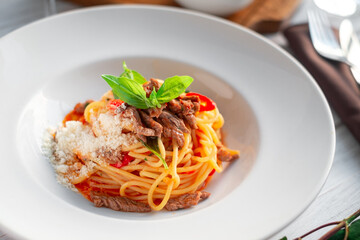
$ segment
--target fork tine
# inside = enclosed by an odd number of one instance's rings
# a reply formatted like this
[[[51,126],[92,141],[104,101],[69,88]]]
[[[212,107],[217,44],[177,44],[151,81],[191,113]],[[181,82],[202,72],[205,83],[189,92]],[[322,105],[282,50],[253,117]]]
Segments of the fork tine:
[[[327,58],[339,61],[345,61],[344,55],[343,51],[342,51],[333,31],[331,28],[330,23],[325,13],[321,13],[317,10],[308,10],[309,29],[312,42],[313,42],[314,47],[319,54]]]

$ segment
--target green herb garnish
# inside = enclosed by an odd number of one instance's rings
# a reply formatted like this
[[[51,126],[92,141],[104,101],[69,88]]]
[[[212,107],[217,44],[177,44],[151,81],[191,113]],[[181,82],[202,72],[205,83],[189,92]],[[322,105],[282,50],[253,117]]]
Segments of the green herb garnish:
[[[193,78],[186,76],[174,76],[166,79],[162,85],[156,93],[155,88],[154,88],[148,99],[145,91],[142,86],[146,81],[142,75],[135,71],[128,68],[124,61],[123,65],[124,71],[119,77],[111,75],[102,75],[102,78],[109,84],[112,89],[115,98],[120,99],[128,104],[140,109],[155,108],[160,108],[162,104],[166,103],[177,97],[181,94],[185,92],[186,88],[189,87],[193,80]]]
[[[142,75],[135,71],[128,68],[125,62],[125,61],[123,62],[123,66],[124,72],[119,76],[122,77],[123,77],[131,79],[141,84],[145,83],[146,81],[146,80]]]
[[[159,147],[158,146],[158,142],[157,138],[147,138],[147,143],[146,143],[140,139],[139,139],[144,146],[150,151],[154,154],[161,160],[163,164],[165,169],[168,169],[168,166],[166,162],[162,157],[160,153]]]
[[[185,92],[186,88],[193,82],[193,78],[189,76],[172,76],[174,77],[167,78],[159,89],[157,93],[157,99],[160,104],[166,103],[177,97],[184,92]]]
[[[311,234],[317,231],[326,227],[333,226],[335,226],[318,239],[339,240],[356,240],[360,239],[360,219],[356,219],[360,216],[360,209],[359,209],[349,217],[341,221],[332,222],[325,224],[322,225],[306,233],[299,237],[294,239],[295,240],[300,240],[304,239]],[[285,235],[284,237],[279,240],[288,240],[288,239]]]

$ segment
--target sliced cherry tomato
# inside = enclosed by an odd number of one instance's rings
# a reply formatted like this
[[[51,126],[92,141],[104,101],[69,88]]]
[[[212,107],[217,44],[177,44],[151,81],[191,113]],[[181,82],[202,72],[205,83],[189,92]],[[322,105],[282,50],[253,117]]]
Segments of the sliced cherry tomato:
[[[115,113],[115,110],[119,107],[124,103],[122,100],[118,99],[113,99],[108,102],[106,108],[107,106],[107,108],[110,112]]]
[[[129,155],[127,154],[129,153],[127,153],[123,154],[123,156],[122,161],[115,164],[111,164],[109,165],[117,168],[120,168],[126,166],[132,161],[135,159],[135,158]]]
[[[185,95],[187,96],[198,96],[200,100],[200,108],[199,112],[206,111],[210,111],[215,109],[216,107],[216,105],[212,100],[205,96],[197,93],[191,92],[190,92]]]

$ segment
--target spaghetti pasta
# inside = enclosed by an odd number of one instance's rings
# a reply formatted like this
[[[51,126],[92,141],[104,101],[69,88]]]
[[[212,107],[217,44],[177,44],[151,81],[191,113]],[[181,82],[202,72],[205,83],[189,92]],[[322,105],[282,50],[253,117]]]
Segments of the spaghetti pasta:
[[[162,104],[160,108],[156,108],[160,115],[152,116],[150,110],[135,109],[128,104],[115,98],[111,90],[99,100],[83,106],[83,111],[70,112],[64,120],[63,125],[53,134],[52,159],[59,179],[97,205],[109,207],[116,210],[133,211],[134,206],[150,206],[151,210],[159,211],[163,209],[174,210],[181,208],[186,208],[196,204],[203,195],[197,193],[204,189],[215,171],[219,173],[223,170],[221,158],[218,153],[225,150],[233,159],[238,157],[239,152],[225,148],[221,141],[221,129],[225,121],[214,103],[214,109],[200,111],[196,104],[203,104],[197,97],[182,95],[171,101],[177,101],[183,107],[192,106],[192,116],[176,111],[171,107],[174,102]],[[179,122],[187,128],[181,132],[182,125],[176,130],[165,124],[167,120],[176,125]],[[114,202],[107,205],[104,201],[99,205],[99,200],[95,197],[100,194]],[[121,205],[117,198],[123,198],[130,199],[125,204],[133,204],[130,209]],[[182,199],[194,196],[198,199],[193,203],[181,203]],[[161,135],[156,135],[156,127],[160,123],[162,130]],[[157,146],[157,151],[149,149],[150,141]],[[162,113],[170,114],[168,119],[162,120]],[[75,114],[82,116],[84,120],[80,121],[75,118]],[[135,211],[144,211],[140,209],[135,207]],[[147,131],[154,135],[146,135]],[[110,207],[116,203],[116,207]]]

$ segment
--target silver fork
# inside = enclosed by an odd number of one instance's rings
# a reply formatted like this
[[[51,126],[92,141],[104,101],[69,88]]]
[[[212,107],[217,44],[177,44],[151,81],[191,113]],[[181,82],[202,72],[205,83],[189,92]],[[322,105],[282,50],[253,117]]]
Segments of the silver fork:
[[[328,17],[323,13],[316,10],[308,10],[308,17],[310,34],[314,47],[319,54],[326,58],[346,63],[351,65],[346,58],[344,52],[341,48],[339,44],[331,27]]]

